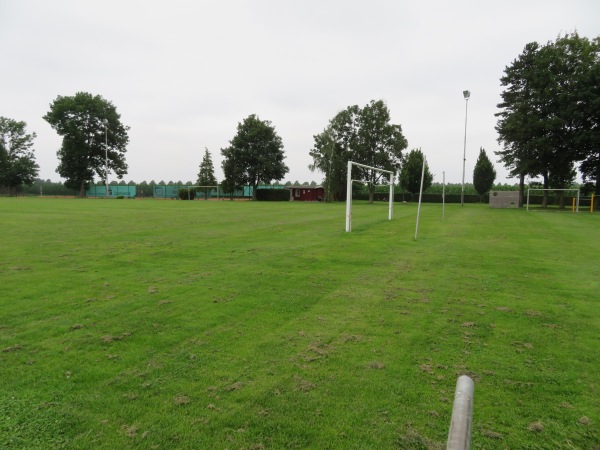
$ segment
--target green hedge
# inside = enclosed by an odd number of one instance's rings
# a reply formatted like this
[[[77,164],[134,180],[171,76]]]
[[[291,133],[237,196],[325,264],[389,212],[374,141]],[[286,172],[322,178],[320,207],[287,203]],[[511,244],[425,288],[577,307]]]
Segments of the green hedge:
[[[290,191],[287,189],[257,189],[256,195],[256,199],[262,201],[290,201]]]
[[[419,198],[419,194],[412,195],[409,193],[396,193],[394,196],[394,202],[418,202]],[[489,195],[487,194],[480,198],[480,195],[470,195],[464,194],[464,203],[489,203]],[[442,194],[423,194],[422,203],[442,203]],[[461,203],[461,194],[445,194],[445,203]],[[374,193],[374,201],[388,201],[389,197],[389,193]],[[368,200],[368,193],[354,193],[352,198],[360,200]]]
[[[181,200],[194,200],[196,193],[195,189],[180,188],[178,192],[178,195]]]

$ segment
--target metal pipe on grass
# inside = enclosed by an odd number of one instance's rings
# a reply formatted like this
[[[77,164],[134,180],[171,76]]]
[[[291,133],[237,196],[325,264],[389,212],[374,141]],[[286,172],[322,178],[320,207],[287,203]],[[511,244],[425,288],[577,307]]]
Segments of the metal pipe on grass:
[[[473,409],[474,383],[468,375],[463,375],[458,378],[456,386],[453,408],[447,443],[447,450],[469,450],[471,445],[471,436]]]

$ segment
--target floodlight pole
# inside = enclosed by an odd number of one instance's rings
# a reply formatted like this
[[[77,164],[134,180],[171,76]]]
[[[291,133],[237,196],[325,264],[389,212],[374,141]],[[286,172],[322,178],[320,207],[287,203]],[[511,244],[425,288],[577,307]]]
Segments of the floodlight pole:
[[[465,173],[466,153],[467,119],[468,101],[470,97],[470,90],[464,90],[463,94],[465,101],[465,126],[464,141],[463,164],[462,178],[461,195],[461,206],[464,206],[464,185]]]
[[[107,136],[107,132],[108,120],[105,119],[103,122],[105,129],[105,179],[106,193],[106,197],[107,199],[109,195],[108,174],[108,151]]]

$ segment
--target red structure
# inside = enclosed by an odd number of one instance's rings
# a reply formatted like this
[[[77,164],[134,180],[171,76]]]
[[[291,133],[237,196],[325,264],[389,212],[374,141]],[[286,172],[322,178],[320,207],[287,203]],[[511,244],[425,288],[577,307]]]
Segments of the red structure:
[[[309,186],[304,185],[300,186],[288,186],[285,188],[290,190],[290,201],[322,201],[324,198],[324,188],[321,186]]]

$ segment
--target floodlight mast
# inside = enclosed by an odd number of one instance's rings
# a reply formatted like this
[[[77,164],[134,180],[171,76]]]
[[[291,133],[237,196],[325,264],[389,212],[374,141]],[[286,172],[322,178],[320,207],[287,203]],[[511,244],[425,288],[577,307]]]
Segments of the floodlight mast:
[[[463,163],[462,179],[461,192],[461,206],[464,206],[464,186],[465,172],[466,154],[467,120],[467,115],[468,101],[470,97],[470,90],[464,90],[463,94],[465,101],[465,127],[464,140]]]
[[[351,161],[348,161],[347,168],[347,185],[346,208],[346,232],[351,232],[352,204],[352,181],[351,175],[352,169],[352,165],[389,174],[389,184],[390,188],[389,195],[389,212],[388,216],[391,221],[393,217],[393,199],[394,191],[393,193],[394,172],[378,168],[365,165]]]

